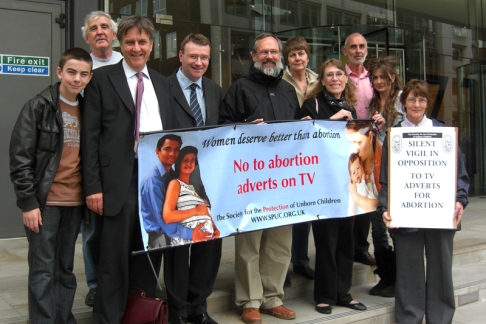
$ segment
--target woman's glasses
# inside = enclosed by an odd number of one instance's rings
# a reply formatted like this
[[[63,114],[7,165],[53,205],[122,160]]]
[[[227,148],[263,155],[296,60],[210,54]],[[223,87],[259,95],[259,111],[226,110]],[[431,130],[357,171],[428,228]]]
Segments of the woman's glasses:
[[[325,76],[328,80],[329,79],[338,78],[338,79],[343,77],[347,75],[343,72],[337,72],[335,73],[326,73]]]
[[[419,105],[424,106],[428,103],[427,99],[421,98],[407,98],[406,100],[408,104],[413,105],[418,101]]]

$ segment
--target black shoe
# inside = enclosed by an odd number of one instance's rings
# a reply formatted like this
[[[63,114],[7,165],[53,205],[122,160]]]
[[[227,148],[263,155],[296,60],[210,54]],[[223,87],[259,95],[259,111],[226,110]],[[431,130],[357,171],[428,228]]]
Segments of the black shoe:
[[[323,314],[331,314],[332,312],[332,307],[331,305],[325,306],[320,306],[316,305],[316,311]]]
[[[291,280],[289,275],[287,272],[284,283],[284,287],[291,287]]]
[[[95,302],[96,290],[96,288],[91,288],[85,298],[85,304],[88,306],[93,307]]]
[[[345,307],[352,309],[362,311],[366,310],[368,308],[365,305],[360,302],[359,302],[355,304],[347,303],[341,303],[337,305]]]
[[[310,280],[314,280],[315,274],[314,275],[314,270],[307,265],[302,266],[300,265],[293,265],[293,271],[298,274]]]
[[[391,284],[389,286],[382,290],[380,296],[385,297],[395,297],[395,283]]]
[[[180,316],[176,317],[173,317],[170,322],[172,324],[187,324],[187,318]]]
[[[361,251],[363,252],[359,252],[355,253],[354,260],[356,262],[362,263],[363,264],[373,266],[371,265],[376,265],[376,261],[374,257],[370,255],[371,254],[367,251]]]
[[[204,313],[197,315],[189,316],[188,321],[188,322],[192,323],[201,324],[219,324],[211,318],[206,311],[205,313]]]
[[[390,284],[389,280],[387,280],[381,279],[374,287],[373,286],[369,292],[370,295],[379,296],[382,294],[383,290],[389,286]]]

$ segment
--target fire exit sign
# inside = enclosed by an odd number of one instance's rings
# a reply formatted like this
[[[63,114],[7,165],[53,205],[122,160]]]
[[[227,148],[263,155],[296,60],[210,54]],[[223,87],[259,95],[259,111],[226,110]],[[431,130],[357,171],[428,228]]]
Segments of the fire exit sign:
[[[50,76],[50,57],[40,57],[28,56],[16,55],[0,54],[0,74],[20,75],[43,76]]]

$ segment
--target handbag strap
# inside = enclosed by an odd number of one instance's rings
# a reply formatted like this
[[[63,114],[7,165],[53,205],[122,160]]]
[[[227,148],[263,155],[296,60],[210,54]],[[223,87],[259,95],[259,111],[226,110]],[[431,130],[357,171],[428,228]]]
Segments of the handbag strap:
[[[316,112],[318,115],[318,103],[317,98],[315,98],[316,106]]]
[[[144,297],[146,296],[146,292],[142,289],[138,287],[132,286],[130,286],[128,291],[129,291],[129,294],[131,290],[132,291],[134,295],[136,293],[134,293],[135,291],[139,293],[139,296]]]

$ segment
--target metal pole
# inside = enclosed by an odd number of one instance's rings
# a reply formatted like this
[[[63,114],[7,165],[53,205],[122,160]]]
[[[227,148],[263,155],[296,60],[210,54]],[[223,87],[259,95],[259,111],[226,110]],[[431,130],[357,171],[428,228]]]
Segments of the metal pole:
[[[423,73],[423,79],[425,82],[426,78],[426,56],[425,52],[426,48],[425,38],[424,37],[422,41],[423,45],[423,70],[424,68]]]
[[[341,41],[340,34],[341,36],[340,32],[340,28],[339,25],[337,28],[338,32],[338,58],[340,58],[341,52]]]
[[[223,51],[220,43],[219,48],[219,84],[221,88],[222,86],[222,53]]]

